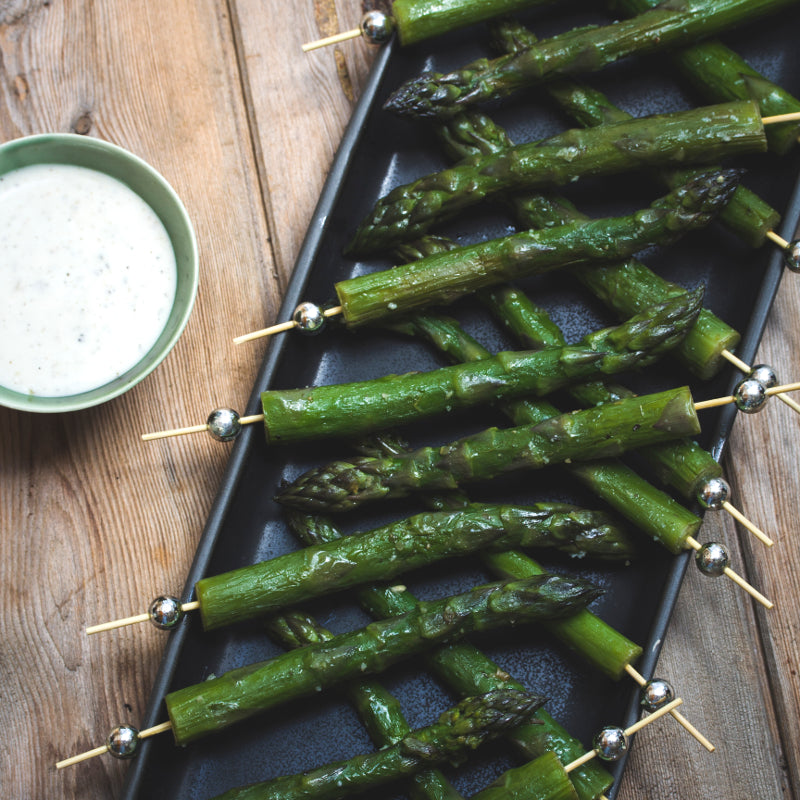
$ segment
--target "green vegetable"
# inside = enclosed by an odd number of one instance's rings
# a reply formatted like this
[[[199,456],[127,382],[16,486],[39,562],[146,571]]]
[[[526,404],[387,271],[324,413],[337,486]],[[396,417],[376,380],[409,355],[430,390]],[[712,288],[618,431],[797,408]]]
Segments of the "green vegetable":
[[[642,313],[649,304],[683,293],[684,289],[663,279],[636,259],[587,267],[577,266],[570,271],[593,293],[621,316],[628,316],[637,311]],[[672,353],[703,380],[712,377],[727,363],[722,355],[723,351],[734,349],[740,338],[739,333],[703,308],[695,325]],[[440,134],[450,152],[458,158],[477,153],[502,153],[510,144],[504,131],[478,112],[469,111],[440,126]],[[509,203],[516,219],[527,229],[587,219],[566,200],[540,195],[513,196]],[[579,90],[564,92],[560,102],[573,101],[570,110],[591,109],[593,120],[599,120],[601,115],[593,112],[609,104],[595,92]],[[500,30],[505,33],[504,41],[523,46],[529,34],[522,28],[509,23]],[[759,214],[757,218],[763,222],[768,218]]]
[[[427,667],[444,683],[463,697],[507,687],[523,690],[523,686],[469,642],[459,641],[432,651],[426,658]],[[603,672],[616,679],[623,673],[625,665],[634,661],[641,655],[641,649],[584,608],[569,619],[587,618],[573,629],[562,628],[555,620],[541,622],[550,631]],[[535,758],[549,750],[554,750],[565,765],[585,753],[585,747],[562,727],[542,708],[536,712],[536,724],[520,725],[510,735],[512,742],[526,758]],[[359,590],[359,603],[377,619],[414,612],[419,601],[408,591],[382,585],[375,585]],[[306,545],[336,540],[343,535],[328,519],[289,511],[287,516],[291,529]],[[609,788],[612,782],[611,776],[596,762],[590,762],[571,772],[570,777],[581,800],[595,800]],[[543,569],[519,553],[506,555],[485,555],[485,560],[490,567],[499,558],[497,565],[505,571],[516,569],[525,577],[545,574]],[[429,505],[439,504],[434,498],[427,498]],[[394,450],[397,446],[393,443],[383,442]]]
[[[218,800],[301,800],[305,798],[316,800],[338,800],[356,792],[375,790],[392,780],[413,774],[431,765],[446,762],[457,763],[464,760],[467,753],[529,717],[542,701],[524,692],[505,690],[466,699],[440,716],[436,723],[408,734],[398,742],[376,752],[358,756],[311,770],[301,774],[283,777],[229,791],[219,796]]]
[[[476,505],[461,510],[424,513],[337,541],[284,554],[272,559],[198,581],[196,591],[204,628],[208,630],[263,615],[278,608],[378,579],[388,579],[402,573],[450,557],[468,554],[484,548],[501,549],[520,546],[555,549],[572,554],[587,553],[606,558],[629,558],[634,549],[630,538],[603,513],[584,511],[568,505],[547,503],[530,506]]]
[[[628,399],[551,418],[539,423],[502,430],[494,428],[440,447],[424,447],[412,453],[392,458],[361,458],[336,462],[310,471],[279,491],[277,502],[311,511],[345,511],[378,499],[403,497],[413,492],[447,490],[466,482],[485,480],[518,469],[533,469],[573,459],[582,461],[618,455],[626,450],[699,433],[699,425],[689,390],[684,388]]]
[[[387,689],[374,678],[363,678],[346,684],[344,688],[349,702],[353,705],[376,746],[381,747],[395,744],[411,732],[399,702]],[[265,620],[265,625],[271,636],[289,649],[330,640],[334,636],[316,622],[308,613],[294,609],[279,615]],[[430,768],[416,774],[409,782],[408,792],[411,800],[464,800],[461,795],[438,769]]]
[[[767,233],[775,229],[780,222],[780,214],[753,192],[740,184],[719,216],[719,221],[751,246],[757,247],[764,243]],[[586,127],[604,125],[632,119],[632,115],[614,106],[604,94],[592,88],[568,79],[546,84],[547,93],[554,98],[561,108]],[[534,44],[538,39],[520,24],[512,20],[505,20],[494,27],[494,38],[506,52],[521,52]],[[679,169],[657,173],[663,183],[672,188],[685,182],[698,170]],[[485,136],[480,152],[493,152],[508,146],[496,135],[490,140]],[[745,92],[744,96],[730,97],[724,96],[712,97],[710,101],[743,100],[750,99]],[[765,133],[769,142],[773,126],[768,126]],[[462,159],[465,154],[461,148],[457,157]],[[697,49],[708,47],[704,44]]]
[[[720,102],[736,99],[754,99],[760,107],[763,117],[800,111],[800,101],[789,93],[760,74],[735,53],[718,41],[706,41],[671,54],[671,59],[685,77],[701,92],[708,102]],[[800,125],[798,121],[770,125],[767,129],[767,138],[771,149],[782,156],[796,146]],[[613,4],[616,8],[629,15],[640,13],[659,4],[660,0],[616,0]]]
[[[551,0],[394,0],[392,7],[392,14],[401,45],[408,45],[464,27],[481,22],[493,17],[514,12],[532,6],[545,4]]]
[[[519,89],[561,76],[599,70],[611,63],[633,54],[644,54],[682,46],[792,5],[793,0],[679,0],[675,2],[664,2],[634,18],[599,27],[592,26],[576,29],[540,42],[526,51],[490,60],[483,59],[446,75],[428,72],[405,84],[390,97],[384,107],[401,114],[415,116],[451,116],[469,105],[508,95]]]
[[[578,796],[568,774],[554,753],[548,752],[533,761],[519,767],[511,769],[502,774],[496,781],[485,789],[472,796],[469,800],[577,800]]]
[[[286,442],[332,436],[351,436],[433,416],[462,408],[525,396],[539,396],[550,393],[572,382],[642,367],[652,363],[665,351],[676,345],[695,322],[701,306],[702,294],[700,290],[692,295],[683,294],[650,309],[619,326],[598,331],[587,336],[578,345],[555,347],[536,352],[505,352],[477,363],[456,365],[430,371],[387,376],[362,382],[314,387],[304,389],[264,391],[261,396],[267,443]]]
[[[541,141],[518,145],[496,154],[466,160],[453,167],[395,188],[379,201],[373,210],[361,224],[347,250],[350,254],[361,255],[379,252],[399,242],[412,240],[426,233],[432,226],[485,199],[499,194],[567,184],[582,176],[612,174],[649,167],[682,166],[707,163],[738,154],[766,151],[766,139],[759,111],[753,103],[737,102],[635,119],[583,130],[573,129]]]
[[[599,591],[583,581],[548,576],[521,581],[489,584],[460,595],[429,603],[420,603],[418,611],[380,622],[374,622],[362,629],[336,636],[329,641],[284,653],[270,660],[234,669],[221,676],[169,693],[165,699],[176,743],[182,745],[298,697],[310,695],[350,678],[381,671],[401,660],[474,631],[571,614],[595,598]]]
[[[352,326],[414,311],[426,306],[449,303],[481,288],[520,277],[538,274],[556,268],[592,262],[612,261],[628,256],[648,245],[670,243],[687,231],[706,225],[727,201],[738,180],[738,171],[727,170],[705,174],[655,202],[648,208],[625,216],[577,222],[539,231],[527,231],[483,243],[457,249],[389,270],[364,275],[337,283],[335,287],[347,324]]]

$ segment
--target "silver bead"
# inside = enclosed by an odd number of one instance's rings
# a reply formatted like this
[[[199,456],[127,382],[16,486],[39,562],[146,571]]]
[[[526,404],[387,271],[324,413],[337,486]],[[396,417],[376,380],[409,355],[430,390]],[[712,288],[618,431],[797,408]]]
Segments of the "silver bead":
[[[617,761],[624,755],[628,748],[628,740],[623,729],[615,726],[607,726],[597,733],[593,740],[593,749],[597,751],[598,758],[605,761]]]
[[[309,302],[303,302],[298,305],[293,313],[292,318],[300,332],[306,334],[311,335],[319,333],[324,327],[326,319],[321,308],[317,304]]]
[[[752,367],[748,377],[757,381],[768,389],[778,385],[778,378],[775,371],[770,365],[764,364],[759,364]]]
[[[745,413],[755,413],[761,410],[765,405],[769,397],[766,393],[766,389],[759,381],[749,378],[740,382],[736,387],[734,391],[735,402],[738,409]]]
[[[718,510],[728,498],[730,491],[730,485],[722,477],[716,477],[708,480],[701,484],[697,492],[697,500],[704,508]]]
[[[367,41],[373,44],[382,44],[388,41],[392,34],[395,26],[392,18],[382,11],[375,9],[364,14],[361,21],[360,26],[362,34]]]
[[[796,272],[800,272],[800,239],[795,239],[790,242],[784,250],[783,259],[785,266],[791,271]]]
[[[176,597],[164,595],[156,598],[151,604],[149,610],[150,621],[158,628],[164,630],[169,630],[175,627],[179,623],[183,616],[182,604]]]
[[[717,577],[723,574],[725,569],[729,563],[729,555],[726,548],[721,543],[711,542],[704,545],[696,552],[695,557],[696,564],[699,570],[704,574],[711,577]]]
[[[675,697],[674,689],[667,680],[659,679],[652,679],[645,684],[641,690],[641,698],[640,702],[643,708],[650,712],[656,711],[662,706],[672,701]]]
[[[240,434],[242,427],[239,414],[235,410],[228,408],[220,408],[213,410],[207,419],[208,432],[216,440],[222,442],[232,441]]]
[[[114,728],[109,735],[106,742],[109,753],[116,758],[123,759],[127,759],[131,758],[135,755],[138,748],[139,738],[139,731],[135,727],[128,725],[121,725]]]

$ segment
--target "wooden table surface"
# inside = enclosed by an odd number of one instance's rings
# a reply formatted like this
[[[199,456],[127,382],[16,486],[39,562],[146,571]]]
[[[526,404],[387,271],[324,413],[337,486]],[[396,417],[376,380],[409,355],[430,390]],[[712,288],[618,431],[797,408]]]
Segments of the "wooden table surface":
[[[183,337],[159,369],[128,394],[101,407],[69,415],[33,415],[0,408],[0,795],[17,800],[116,797],[127,766],[106,756],[57,773],[56,760],[96,745],[119,720],[137,721],[143,714],[165,640],[160,636],[94,637],[83,635],[85,625],[136,609],[166,588],[180,591],[229,451],[205,437],[174,441],[167,447],[142,445],[138,434],[174,422],[202,420],[214,406],[245,403],[267,344],[232,350],[230,337],[273,320],[331,160],[368,70],[373,51],[361,40],[303,57],[300,43],[357,24],[361,11],[353,0],[207,0],[74,2],[43,0],[0,1],[0,139],[42,132],[70,131],[109,140],[146,159],[170,181],[186,204],[199,238],[201,277],[196,306]],[[726,468],[741,506],[778,540],[773,552],[744,542],[732,524],[711,516],[703,537],[732,542],[734,562],[777,606],[765,612],[726,580],[710,586],[695,570],[688,571],[658,669],[678,683],[688,717],[719,746],[714,754],[707,753],[675,725],[662,725],[663,736],[640,736],[619,792],[622,799],[713,798],[760,800],[800,797],[799,599],[800,528],[793,504],[800,484],[797,451],[800,417],[774,401],[764,413],[736,426]],[[787,380],[800,376],[799,278],[786,274],[760,350],[760,360],[775,364]]]

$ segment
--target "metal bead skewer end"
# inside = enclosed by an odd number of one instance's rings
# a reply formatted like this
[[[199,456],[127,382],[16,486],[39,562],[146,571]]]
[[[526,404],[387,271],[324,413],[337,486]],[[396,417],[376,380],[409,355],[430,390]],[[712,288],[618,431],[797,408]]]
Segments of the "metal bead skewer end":
[[[700,485],[696,493],[696,497],[701,506],[706,509],[717,510],[724,510],[732,516],[744,527],[769,548],[774,545],[773,540],[757,527],[728,501],[730,493],[730,485],[722,477],[716,477],[705,481]]]
[[[675,708],[683,703],[682,698],[676,698],[675,700],[663,706],[658,710],[647,716],[641,719],[623,731],[617,728],[623,735],[624,739],[626,739],[644,727],[670,712]],[[566,772],[570,772],[586,763],[597,756],[601,756],[597,749],[593,749],[564,767]],[[624,752],[620,745],[614,745],[614,749],[618,752],[617,758],[608,760],[617,760]],[[618,736],[614,736],[614,741],[618,742],[622,741]],[[627,749],[627,743],[624,748]]]
[[[763,401],[758,408],[751,408],[748,412],[739,404],[744,402],[745,398],[734,395],[728,395],[704,401],[699,401],[694,403],[695,410],[702,410],[732,403],[736,403],[739,408],[747,413],[751,413],[755,410],[760,410],[763,406]],[[764,389],[764,393],[767,397],[775,395],[782,395],[783,393],[800,390],[800,382],[791,383]],[[752,379],[747,379],[749,382],[758,383]]]
[[[674,709],[669,712],[672,717],[710,753],[715,751],[715,746],[679,711]],[[633,666],[627,664],[624,669],[630,677],[642,688],[643,696],[642,701],[644,705],[644,694],[651,686],[655,681],[648,682]],[[657,706],[650,707],[646,706],[649,710],[657,711],[661,704]],[[663,702],[671,702],[672,696],[667,696]]]
[[[103,754],[107,752],[117,758],[131,758],[137,753],[139,741],[172,729],[172,723],[168,721],[140,732],[132,726],[126,725],[117,726],[109,735],[106,744],[55,763],[56,769],[62,769]]]
[[[301,333],[312,334],[318,333],[323,329],[325,321],[330,317],[341,314],[343,310],[342,306],[337,306],[323,310],[315,304],[309,302],[305,302],[298,305],[289,321],[281,323],[234,338],[233,343],[239,344],[294,329],[298,329]]]
[[[712,577],[724,574],[767,609],[771,609],[775,606],[771,601],[753,587],[727,565],[727,552],[723,545],[716,543],[709,543],[702,545],[690,535],[686,540],[687,547],[696,550],[696,562],[701,572]],[[697,560],[697,554],[701,554],[701,558]]]
[[[751,367],[727,350],[723,350],[721,355],[749,377],[759,381],[769,390],[778,384],[778,380],[775,371],[771,366],[764,364],[758,364]],[[778,399],[798,413],[800,413],[800,404],[793,400],[784,393],[778,393]],[[797,271],[800,271],[800,240],[796,240],[792,244],[797,246]],[[777,237],[782,243],[784,240]]]
[[[200,602],[196,601],[180,604],[177,599],[170,596],[162,596],[155,599],[151,604],[149,612],[92,626],[86,628],[86,634],[90,635],[120,628],[149,621],[161,630],[168,630],[174,628],[182,618],[186,612],[193,611],[200,608]]]
[[[225,408],[213,410],[204,424],[144,434],[140,436],[143,441],[149,441],[203,432],[208,432],[216,441],[225,442],[231,441],[238,437],[243,426],[264,421],[264,414],[259,414],[241,417],[234,409]]]
[[[395,25],[393,19],[382,11],[375,9],[365,13],[362,18],[359,27],[302,45],[303,53],[363,36],[369,43],[379,45],[388,41],[394,30]]]

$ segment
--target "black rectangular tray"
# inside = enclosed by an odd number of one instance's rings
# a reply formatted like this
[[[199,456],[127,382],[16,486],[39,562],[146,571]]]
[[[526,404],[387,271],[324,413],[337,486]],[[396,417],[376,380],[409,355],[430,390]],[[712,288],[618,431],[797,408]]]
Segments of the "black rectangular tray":
[[[380,106],[393,89],[425,68],[445,71],[490,53],[484,28],[475,28],[404,50],[392,43],[378,52],[371,76],[345,135],[311,223],[279,316],[286,320],[300,299],[332,299],[334,282],[387,264],[380,261],[354,263],[338,255],[356,226],[378,198],[395,185],[447,165],[427,124],[391,118]],[[123,798],[207,798],[235,786],[301,770],[373,749],[362,726],[339,692],[331,691],[284,708],[184,748],[176,748],[168,734],[146,740],[127,777]],[[278,484],[350,450],[345,442],[267,448],[259,426],[249,426],[237,442],[187,579],[183,600],[189,600],[196,580],[297,548],[272,497]],[[706,283],[706,306],[745,334],[737,354],[751,364],[782,272],[780,253],[772,244],[751,251],[716,224],[666,250],[655,248],[641,256],[654,270],[685,287]],[[585,743],[601,725],[614,721],[628,725],[637,714],[633,682],[614,683],[590,670],[533,627],[479,637],[478,642],[501,666],[533,690],[550,697],[546,709]],[[258,377],[246,413],[260,412],[259,392],[265,389],[332,383],[440,366],[443,362],[422,344],[377,331],[333,329],[314,339],[289,334],[274,340]],[[591,610],[645,648],[639,671],[651,676],[688,560],[643,541],[642,557],[628,568],[541,559],[554,569],[578,572],[606,589]],[[205,634],[192,615],[169,639],[142,728],[165,720],[163,697],[168,692],[280,652],[256,623]],[[625,62],[587,79],[637,116],[698,105],[702,102],[675,78],[666,59],[659,57]],[[756,68],[797,94],[800,56],[793,37],[800,13],[795,9],[777,24],[757,23],[724,39]],[[613,321],[605,309],[556,273],[523,284],[564,329],[569,342]],[[780,159],[769,154],[745,160],[747,184],[785,213],[780,234],[790,240],[800,216],[800,200],[795,182],[800,160],[797,153]],[[611,215],[648,204],[660,192],[637,174],[577,183],[566,192],[580,208],[594,215]],[[414,664],[392,668],[383,680],[400,699],[413,728],[428,723],[456,699]],[[575,486],[565,486],[558,472],[546,470],[469,489],[473,499],[524,501],[558,498],[597,507],[600,503]],[[491,110],[517,142],[542,138],[572,125],[540,95],[531,90]],[[462,559],[417,572],[403,581],[421,598],[439,597],[491,579],[474,559]],[[631,381],[639,392],[690,383],[697,400],[728,393],[739,376],[732,368],[701,386],[674,362],[667,361]],[[491,424],[506,425],[500,414],[482,409],[405,431],[414,444],[443,442]],[[451,777],[465,796],[474,793],[515,762],[503,744],[486,747]],[[447,226],[445,232],[464,242],[499,236],[513,229],[501,211],[484,207]],[[524,18],[542,36],[580,24],[608,22],[588,2],[555,11],[545,8]],[[344,593],[308,605],[326,627],[338,632],[362,626],[368,619]],[[477,305],[465,300],[449,310],[490,350],[515,348]],[[731,406],[703,413],[703,445],[721,457],[736,411]],[[423,509],[411,501],[344,519],[346,530],[359,530]],[[402,786],[379,792],[382,798],[402,797]],[[625,765],[619,762],[612,770],[618,777]]]

